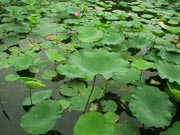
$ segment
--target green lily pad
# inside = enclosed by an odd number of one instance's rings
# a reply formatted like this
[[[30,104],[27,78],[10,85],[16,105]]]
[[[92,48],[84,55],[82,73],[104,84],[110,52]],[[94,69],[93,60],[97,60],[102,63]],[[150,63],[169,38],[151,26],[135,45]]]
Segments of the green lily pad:
[[[42,73],[41,77],[46,80],[52,80],[53,76],[54,78],[58,73],[54,70],[46,70]]]
[[[115,123],[119,120],[120,116],[117,114],[113,112],[108,112],[104,114],[104,115],[109,122],[111,123]]]
[[[132,96],[132,99],[130,100],[129,107],[133,115],[142,123],[149,127],[155,126],[156,127],[161,127],[168,126],[170,123],[173,116],[174,111],[174,107],[170,100],[169,99],[168,95],[167,95],[163,92],[162,92],[158,89],[155,87],[145,86],[143,87],[139,87]],[[160,114],[162,115],[159,115]]]
[[[85,80],[93,80],[94,76],[99,74],[103,75],[105,79],[108,79],[112,77],[113,75],[126,72],[129,70],[129,62],[124,60],[125,59],[120,58],[118,54],[111,52],[109,52],[103,49],[94,49],[96,50],[88,51],[83,51],[85,50],[78,51],[70,55],[68,61],[64,65],[60,64],[58,67],[58,69],[59,73],[65,75],[70,78],[81,78]]]
[[[5,78],[6,81],[13,81],[18,80],[20,76],[17,74],[8,74]]]
[[[117,45],[124,41],[124,37],[123,33],[107,33],[109,34],[104,34],[104,35],[101,41],[102,44],[111,45]]]
[[[13,66],[16,71],[19,71],[27,69],[33,64],[33,59],[35,59],[31,56],[20,56],[16,58],[14,62]]]
[[[175,82],[171,83],[168,83],[168,87],[170,91],[171,95],[172,93],[173,99],[174,97],[176,101],[177,100],[179,103],[180,101],[180,85]]]
[[[180,27],[167,26],[165,27],[166,29],[167,30],[173,34],[180,34]]]
[[[87,101],[87,100],[88,99],[83,96],[73,96],[70,100],[71,105],[69,109],[70,110],[75,110],[84,111]]]
[[[106,117],[102,114],[98,112],[90,112],[88,113],[87,113],[81,116],[80,117],[76,124],[75,123],[74,131],[74,135],[114,135],[114,125],[111,123],[107,121]]]
[[[149,62],[143,59],[136,59],[131,63],[132,67],[134,67],[140,70],[146,70],[152,68],[154,68],[155,64],[151,62]]]
[[[52,94],[52,90],[50,88],[49,90],[45,90],[36,92],[32,94],[33,105],[34,104],[36,104],[46,99],[49,99],[50,98]],[[23,106],[27,105],[27,106],[31,105],[31,101],[29,96],[26,98],[25,99],[23,102]]]
[[[108,101],[103,100],[102,102],[101,100],[101,105],[103,109],[103,111],[108,112],[115,112],[117,109],[117,105],[115,101],[111,100],[106,100]]]
[[[59,62],[65,60],[65,59],[64,55],[60,54],[59,50],[55,49],[50,49],[46,50],[46,55],[50,61],[55,61]]]
[[[103,32],[94,27],[83,27],[79,29],[78,32],[78,39],[83,42],[94,42],[100,40],[101,37],[102,39],[103,33]]]
[[[21,120],[20,124],[23,129],[28,133],[30,133],[34,135],[44,134],[48,131],[54,128],[55,124],[56,124],[56,120],[62,116],[62,108],[59,103],[60,102],[49,100],[45,100],[43,101],[42,101],[31,108],[28,113],[25,114],[21,119]]]
[[[180,127],[179,129],[180,125],[180,122],[178,121],[176,122],[174,122],[172,127],[168,128],[165,132],[160,133],[160,135],[178,135],[176,134],[180,133]]]
[[[165,78],[169,80],[170,82],[174,82],[174,81],[178,83],[179,85],[180,83],[180,77],[178,73],[180,73],[180,65],[177,65],[163,61],[159,61],[156,65],[156,67],[158,71],[159,76],[163,79],[165,79]]]
[[[124,121],[123,123],[115,125],[115,135],[140,135],[140,133],[139,129],[132,121],[128,120]]]

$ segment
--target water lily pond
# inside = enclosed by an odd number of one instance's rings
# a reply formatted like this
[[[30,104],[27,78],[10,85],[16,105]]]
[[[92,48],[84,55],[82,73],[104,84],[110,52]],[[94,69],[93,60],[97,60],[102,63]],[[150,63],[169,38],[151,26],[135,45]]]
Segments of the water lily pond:
[[[1,123],[0,134],[5,135],[93,135],[177,135],[180,131],[180,35],[180,0],[37,0],[0,0],[0,76],[0,119]]]

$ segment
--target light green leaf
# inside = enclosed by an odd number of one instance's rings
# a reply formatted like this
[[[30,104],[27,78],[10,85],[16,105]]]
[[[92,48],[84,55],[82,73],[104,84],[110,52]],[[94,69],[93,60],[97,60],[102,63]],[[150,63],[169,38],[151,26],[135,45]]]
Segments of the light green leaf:
[[[44,134],[48,131],[54,128],[55,124],[56,124],[56,120],[62,116],[62,109],[59,103],[60,102],[49,100],[45,100],[40,102],[31,108],[28,113],[25,114],[21,119],[21,120],[20,124],[23,129],[28,133],[35,135]]]
[[[5,78],[6,81],[13,81],[18,80],[20,76],[17,74],[8,74]]]
[[[111,100],[106,100],[108,101],[103,100],[102,102],[101,100],[101,105],[103,109],[103,111],[108,112],[115,112],[117,109],[117,105],[115,101]]]
[[[79,29],[78,32],[78,39],[82,41],[83,42],[93,42],[98,41],[101,37],[102,39],[103,33],[103,32],[94,27],[83,27]]]
[[[50,98],[52,94],[52,90],[50,89],[47,90],[39,91],[32,94],[32,98],[33,104],[36,104],[46,99],[49,99]],[[23,106],[27,105],[27,106],[31,105],[31,101],[29,96],[26,98],[25,99],[23,102]]]
[[[102,114],[98,112],[91,112],[87,113],[81,116],[80,117],[79,119],[75,125],[74,130],[74,135],[114,135],[114,125],[108,122],[105,116]]]
[[[155,64],[151,62],[149,62],[143,59],[137,59],[133,60],[133,62],[131,63],[132,67],[134,67],[140,70],[146,70],[152,68],[154,68]]]
[[[115,123],[119,120],[120,116],[113,112],[108,112],[104,114],[104,115],[109,122],[111,123]]]
[[[65,60],[65,59],[64,55],[60,54],[59,50],[57,49],[49,49],[45,51],[46,55],[50,61],[55,61],[59,62]]]
[[[55,70],[46,70],[42,73],[41,77],[46,80],[50,80],[58,74]]]
[[[137,89],[132,96],[132,99],[130,100],[129,107],[133,115],[142,123],[149,127],[155,126],[156,127],[161,127],[168,126],[170,123],[173,116],[174,111],[174,107],[170,100],[169,99],[168,95],[167,95],[163,92],[162,92],[158,89],[156,87],[144,86],[145,87],[141,87],[137,88]],[[159,115],[160,114],[162,115]]]
[[[109,52],[103,49],[94,49],[96,50],[88,51],[83,51],[85,50],[78,51],[70,55],[68,61],[64,65],[60,64],[58,67],[58,69],[59,73],[65,75],[70,78],[81,78],[85,80],[93,80],[94,76],[99,74],[103,75],[105,79],[108,79],[112,77],[113,75],[123,73],[128,71],[129,69],[129,62],[121,58],[120,57],[118,54],[111,52]]]
[[[170,92],[171,93],[173,98],[175,98],[175,101],[176,99],[179,103],[180,101],[180,85],[175,82],[171,83],[169,83],[167,84]]]
[[[174,82],[174,81],[178,83],[179,85],[180,83],[180,77],[178,73],[180,73],[180,65],[177,65],[163,61],[159,61],[158,63],[157,61],[156,67],[158,71],[159,76],[163,79],[165,79],[165,78],[169,80],[169,82]]]
[[[180,133],[180,122],[178,121],[176,122],[174,122],[172,127],[169,128],[165,131],[159,134],[162,135],[178,135],[176,134]]]

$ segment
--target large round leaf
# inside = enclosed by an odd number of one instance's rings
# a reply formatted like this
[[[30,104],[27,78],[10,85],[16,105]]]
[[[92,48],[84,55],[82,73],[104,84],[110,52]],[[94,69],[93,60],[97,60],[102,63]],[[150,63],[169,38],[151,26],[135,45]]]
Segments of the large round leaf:
[[[167,78],[170,82],[174,82],[175,80],[179,85],[180,83],[180,75],[177,73],[180,73],[180,65],[177,65],[163,61],[159,61],[156,65],[156,67],[158,71],[159,76],[163,79]]]
[[[174,107],[172,103],[170,102],[169,98],[165,93],[154,87],[146,86],[144,87],[142,87],[138,88],[132,96],[132,98],[130,101],[129,106],[132,113],[139,121],[147,126],[152,127],[152,126],[159,127],[163,127],[169,125],[171,121],[173,115]]]
[[[167,129],[166,131],[161,133],[160,135],[176,135],[180,133],[180,122],[178,121],[174,123],[172,127]]]
[[[176,101],[180,102],[180,85],[175,82],[171,83],[168,83],[168,87],[170,92],[172,96]]]
[[[41,102],[32,107],[28,113],[24,115],[21,119],[21,123],[20,124],[23,129],[28,133],[30,133],[34,135],[43,134],[44,134],[48,131],[54,128],[54,127],[56,123],[56,119],[58,119],[62,114],[62,108],[59,103],[60,102],[49,100],[45,100]]]
[[[127,72],[129,69],[129,62],[125,61],[124,59],[120,58],[119,54],[113,53],[114,52],[109,52],[103,49],[95,49],[97,50],[87,51],[83,51],[85,50],[78,51],[69,56],[69,58],[66,64],[64,65],[60,64],[58,67],[58,71],[61,72],[59,73],[65,75],[70,78],[81,78],[87,80],[91,80],[95,77],[94,76],[99,74],[103,75],[105,79],[107,79],[111,78],[114,74]]]
[[[103,32],[94,27],[82,27],[84,28],[80,28],[78,31],[78,39],[82,41],[83,42],[93,42],[98,41],[101,37],[102,39],[103,33]]]
[[[104,115],[98,112],[88,112],[90,113],[86,113],[86,114],[81,116],[77,122],[74,128],[74,135],[114,135],[114,125],[112,123],[108,122],[108,121]]]

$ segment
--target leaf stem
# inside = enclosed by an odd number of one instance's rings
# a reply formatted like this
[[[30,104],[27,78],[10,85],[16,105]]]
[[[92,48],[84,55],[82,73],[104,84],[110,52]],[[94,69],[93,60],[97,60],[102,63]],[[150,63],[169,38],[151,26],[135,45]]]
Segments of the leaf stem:
[[[32,93],[31,89],[29,89],[30,99],[31,106],[33,104],[32,99]]]
[[[6,112],[4,106],[2,102],[1,95],[0,98],[0,102],[3,114],[5,115],[8,120],[11,120],[9,116]]]
[[[95,75],[93,80],[93,84],[92,88],[88,97],[88,99],[85,106],[83,113],[83,115],[86,111],[90,98],[94,90],[96,79],[96,75]]]

